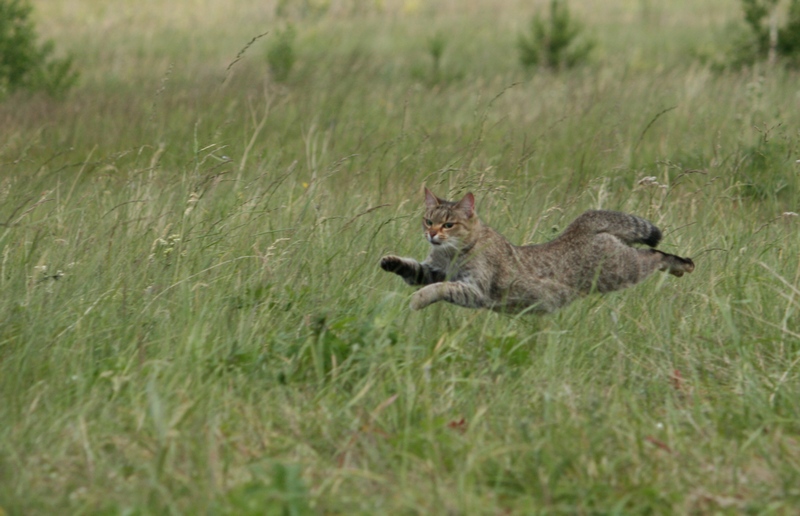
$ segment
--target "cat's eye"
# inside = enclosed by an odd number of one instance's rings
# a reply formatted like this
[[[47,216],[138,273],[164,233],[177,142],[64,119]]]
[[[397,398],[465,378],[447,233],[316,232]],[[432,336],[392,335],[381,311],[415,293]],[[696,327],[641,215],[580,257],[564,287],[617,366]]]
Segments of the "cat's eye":
[[[448,222],[443,224],[443,227],[447,229],[450,229],[454,227],[455,223],[451,222]]]
[[[432,226],[433,223],[432,220],[428,219],[424,219],[426,220],[424,221],[426,226]]]

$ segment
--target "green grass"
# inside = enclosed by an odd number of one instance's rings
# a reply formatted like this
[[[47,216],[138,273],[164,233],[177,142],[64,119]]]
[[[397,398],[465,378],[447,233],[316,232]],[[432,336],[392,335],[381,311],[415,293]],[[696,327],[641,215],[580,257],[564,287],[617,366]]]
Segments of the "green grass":
[[[267,514],[794,513],[800,504],[800,235],[799,145],[798,74],[764,68],[717,75],[691,60],[691,48],[714,46],[738,11],[730,2],[592,2],[571,6],[599,43],[591,65],[565,74],[529,74],[518,64],[514,42],[532,13],[528,4],[485,1],[447,7],[411,2],[334,2],[323,16],[291,11],[297,61],[285,84],[268,79],[267,39],[287,22],[262,2],[120,3],[108,12],[91,2],[35,2],[41,32],[75,55],[82,81],[63,102],[19,94],[0,106],[0,514]],[[423,258],[428,249],[418,230],[423,184],[451,198],[473,190],[481,217],[516,242],[546,241],[585,209],[600,207],[636,212],[664,228],[663,250],[695,258],[696,272],[681,279],[660,275],[627,291],[584,299],[549,317],[512,317],[440,304],[415,314],[406,308],[412,290],[376,265],[387,252]],[[446,41],[437,82],[418,75],[431,67],[428,41],[438,34]],[[268,30],[232,65],[248,40]]]

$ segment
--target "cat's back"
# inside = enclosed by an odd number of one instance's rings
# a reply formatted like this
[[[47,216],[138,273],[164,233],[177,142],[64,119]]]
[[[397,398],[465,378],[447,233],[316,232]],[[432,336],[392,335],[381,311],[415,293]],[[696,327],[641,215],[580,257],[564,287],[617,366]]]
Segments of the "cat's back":
[[[638,216],[622,212],[606,210],[588,210],[583,213],[572,222],[556,240],[564,241],[588,239],[602,233],[606,233],[618,238],[623,244],[644,244],[654,248],[662,238],[661,230],[649,221]]]
[[[510,255],[517,265],[517,270],[523,274],[530,274],[537,277],[554,277],[562,267],[567,257],[568,251],[562,243],[556,240],[553,240],[548,242],[535,244],[529,244],[518,246],[513,246]]]
[[[632,244],[643,244],[654,247],[661,238],[661,230],[643,218],[626,213],[603,210],[589,210],[577,217],[564,231],[551,241],[539,244],[520,246],[515,248],[520,274],[526,277],[549,278],[578,289],[583,289],[594,280],[601,267],[604,274],[627,275],[629,271],[625,270],[624,261],[618,261],[616,257],[633,252]]]

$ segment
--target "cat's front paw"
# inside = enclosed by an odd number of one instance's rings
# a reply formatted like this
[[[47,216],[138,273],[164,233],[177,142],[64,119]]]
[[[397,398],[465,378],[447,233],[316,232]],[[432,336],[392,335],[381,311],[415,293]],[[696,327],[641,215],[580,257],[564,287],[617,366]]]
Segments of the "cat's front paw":
[[[391,272],[396,273],[404,267],[404,263],[402,258],[393,255],[389,255],[381,258],[380,263],[380,267],[387,272]]]

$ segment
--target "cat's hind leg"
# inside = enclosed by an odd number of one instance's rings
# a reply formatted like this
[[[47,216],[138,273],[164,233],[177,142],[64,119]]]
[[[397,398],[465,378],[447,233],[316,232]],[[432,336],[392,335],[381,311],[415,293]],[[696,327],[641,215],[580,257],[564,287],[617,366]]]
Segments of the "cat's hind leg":
[[[661,264],[659,268],[661,270],[666,271],[677,277],[681,277],[685,273],[690,273],[694,270],[695,266],[693,262],[690,258],[684,258],[679,256],[666,253],[657,250],[654,252],[661,255]]]
[[[491,308],[491,303],[487,301],[485,297],[478,288],[470,284],[461,282],[439,282],[424,287],[414,293],[411,299],[410,306],[411,310],[419,310],[439,301],[446,301],[463,307],[472,308]]]
[[[638,250],[642,262],[640,269],[643,278],[656,270],[664,271],[677,277],[681,277],[685,273],[690,273],[694,270],[695,266],[692,260],[653,249],[648,249],[644,250]]]

